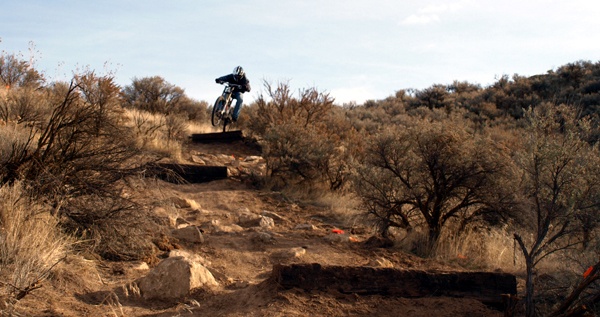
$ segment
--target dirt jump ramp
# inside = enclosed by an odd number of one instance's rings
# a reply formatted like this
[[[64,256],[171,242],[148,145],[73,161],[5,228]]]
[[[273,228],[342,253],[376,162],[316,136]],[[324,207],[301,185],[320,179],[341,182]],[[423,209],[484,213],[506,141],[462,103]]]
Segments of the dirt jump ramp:
[[[226,166],[216,166],[189,164],[165,163],[155,163],[147,166],[146,171],[146,176],[155,177],[173,183],[197,183],[208,182],[228,178],[228,170]],[[226,132],[193,134],[189,137],[193,143],[231,143],[236,141],[240,141],[244,139],[242,131],[228,131]]]
[[[199,183],[228,178],[228,170],[226,166],[211,166],[188,164],[162,163],[155,163],[147,167],[147,176],[156,177],[165,181],[178,184],[185,183]]]
[[[504,304],[502,295],[509,294],[514,295],[517,291],[517,282],[515,276],[507,273],[479,272],[432,272],[417,270],[404,270],[389,268],[361,267],[325,266],[314,263],[309,264],[275,265],[272,274],[271,279],[285,289],[298,288],[308,291],[314,290],[329,291],[333,290],[345,293],[364,295],[380,295],[412,298],[438,296],[466,298],[472,298],[478,300],[491,307],[502,309]]]
[[[228,131],[224,132],[212,133],[192,134],[190,137],[192,142],[201,143],[207,143],[216,142],[225,143],[238,141],[243,140],[243,135],[241,130],[237,130],[235,131]]]

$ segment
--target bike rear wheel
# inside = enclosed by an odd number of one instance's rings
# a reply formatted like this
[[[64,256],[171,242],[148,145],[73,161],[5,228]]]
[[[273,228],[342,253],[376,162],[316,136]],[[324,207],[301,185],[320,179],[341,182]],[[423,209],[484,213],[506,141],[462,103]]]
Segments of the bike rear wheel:
[[[224,108],[225,104],[225,99],[221,96],[216,100],[212,110],[211,121],[212,125],[216,127],[217,126],[219,125],[222,119],[221,116],[221,110]]]

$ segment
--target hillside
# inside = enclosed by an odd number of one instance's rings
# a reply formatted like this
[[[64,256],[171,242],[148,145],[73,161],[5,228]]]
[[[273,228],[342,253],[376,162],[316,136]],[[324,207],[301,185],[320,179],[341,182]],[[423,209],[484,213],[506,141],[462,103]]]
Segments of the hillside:
[[[139,262],[113,262],[77,255],[70,256],[58,265],[49,280],[20,302],[21,307],[27,307],[27,315],[40,316],[328,316],[502,316],[501,312],[491,309],[475,299],[442,297],[402,298],[390,296],[346,294],[333,290],[317,290],[309,292],[295,288],[287,290],[279,288],[269,278],[274,264],[317,263],[323,265],[383,267],[432,271],[451,271],[460,269],[403,253],[393,248],[379,248],[364,242],[371,236],[371,230],[353,222],[355,216],[351,210],[342,211],[331,206],[345,203],[333,201],[328,204],[306,203],[277,192],[255,190],[247,180],[250,173],[260,173],[264,163],[258,150],[241,142],[229,144],[186,144],[184,159],[190,162],[203,160],[206,164],[223,164],[229,167],[231,176],[227,179],[197,184],[177,184],[148,179],[139,181],[134,195],[167,223],[196,225],[203,229],[204,243],[175,243],[179,249],[201,256],[219,284],[217,288],[197,291],[174,303],[145,301],[133,294],[124,294],[125,286],[148,273],[149,267]],[[237,226],[241,218],[259,214],[268,215],[275,219],[274,226],[266,230],[250,226]],[[171,208],[162,202],[174,197],[185,202]],[[333,234],[332,229],[343,229],[348,235]]]

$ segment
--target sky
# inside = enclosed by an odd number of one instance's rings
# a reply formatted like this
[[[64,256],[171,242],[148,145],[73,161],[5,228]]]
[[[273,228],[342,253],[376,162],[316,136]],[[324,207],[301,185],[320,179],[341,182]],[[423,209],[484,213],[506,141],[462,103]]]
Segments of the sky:
[[[402,89],[423,89],[436,84],[451,84],[455,79],[487,87],[504,75],[529,76],[546,73],[561,66],[581,60],[595,62],[600,61],[600,1],[594,0],[403,0],[97,0],[93,1],[59,0],[3,0],[0,4],[0,51],[10,54],[21,54],[51,81],[71,80],[72,74],[88,69],[102,75],[112,75],[120,86],[130,85],[135,78],[159,76],[171,84],[181,87],[189,97],[201,101],[213,101],[223,90],[213,79],[230,73],[238,64],[244,68],[253,88],[244,98],[250,102],[265,92],[264,83],[287,83],[293,91],[312,87],[331,95],[337,104],[384,99]]]

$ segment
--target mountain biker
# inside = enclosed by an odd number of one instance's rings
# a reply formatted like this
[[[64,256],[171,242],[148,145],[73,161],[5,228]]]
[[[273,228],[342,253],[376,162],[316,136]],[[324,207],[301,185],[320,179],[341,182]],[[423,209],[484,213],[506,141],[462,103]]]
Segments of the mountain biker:
[[[233,112],[232,117],[233,122],[236,122],[240,114],[243,101],[242,94],[251,90],[250,84],[248,80],[242,67],[238,66],[234,68],[232,73],[215,79],[216,83],[221,84],[225,82],[239,86],[235,87],[232,96],[236,100],[236,104]]]

